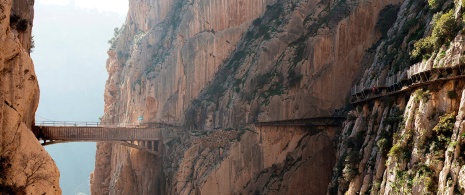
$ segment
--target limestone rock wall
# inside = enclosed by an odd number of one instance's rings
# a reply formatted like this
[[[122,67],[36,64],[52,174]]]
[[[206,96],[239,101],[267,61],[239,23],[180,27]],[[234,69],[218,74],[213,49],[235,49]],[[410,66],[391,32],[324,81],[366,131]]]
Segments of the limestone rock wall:
[[[0,123],[1,139],[0,154],[2,158],[1,166],[2,174],[0,181],[3,190],[12,190],[14,194],[41,194],[45,193],[50,194],[61,194],[61,190],[59,186],[59,172],[54,162],[37,140],[30,129],[34,123],[34,115],[38,105],[39,97],[39,89],[33,63],[29,55],[33,14],[33,1],[20,1],[2,0],[0,3],[0,101]],[[10,24],[10,13],[15,13],[23,19],[27,20],[27,29],[20,30]]]
[[[347,114],[347,120],[341,133],[337,153],[337,162],[334,168],[333,177],[327,194],[465,194],[465,189],[463,185],[464,156],[463,148],[464,144],[463,135],[464,79],[455,79],[446,81],[442,81],[419,87],[411,91],[360,103]],[[397,8],[391,7],[398,16],[384,37],[374,48],[374,61],[365,71],[359,82],[368,86],[377,82],[383,83],[385,78],[409,67],[415,63],[428,64],[435,68],[448,67],[463,65],[463,36],[462,29],[463,9],[461,1],[444,1],[437,8],[425,1],[413,1],[407,0]],[[412,52],[421,38],[435,36],[434,29],[441,25],[439,18],[443,13],[454,12],[451,18],[452,24],[450,30],[449,40],[444,42],[437,40],[432,44],[440,44],[437,48],[427,51],[422,59],[415,59]],[[457,71],[439,73],[433,70],[427,78],[434,80],[441,78],[451,78],[457,75]],[[448,29],[442,25],[440,29]]]
[[[131,162],[139,153],[115,144],[98,144],[96,167],[92,181],[92,190],[97,194],[117,194],[127,188],[136,189],[136,183],[162,181],[139,190],[172,194],[217,193],[224,187],[227,193],[254,192],[273,193],[271,189],[278,189],[279,193],[303,192],[304,189],[292,186],[308,182],[317,184],[322,188],[314,189],[317,194],[325,193],[331,170],[326,167],[318,170],[320,160],[310,161],[302,160],[314,155],[333,163],[335,151],[329,137],[318,139],[305,132],[295,133],[289,140],[305,138],[306,147],[313,144],[317,149],[297,147],[287,149],[283,147],[269,158],[278,159],[267,161],[265,157],[271,143],[257,144],[263,131],[251,125],[256,122],[325,116],[331,115],[335,108],[344,107],[353,82],[360,71],[371,63],[373,56],[365,52],[380,39],[381,35],[376,25],[381,10],[390,4],[401,4],[402,0],[372,1],[328,1],[308,0],[211,1],[201,0],[191,1],[131,0],[129,13],[108,53],[107,69],[109,73],[105,91],[105,114],[103,121],[123,125],[137,123],[138,117],[143,116],[143,122],[157,122],[184,126],[180,133],[165,142],[165,154],[159,167],[153,168],[161,162],[148,158],[147,167],[137,170]],[[220,149],[208,147],[201,148],[192,134],[230,129],[240,131],[246,127],[255,133],[247,132],[239,139],[232,139],[223,143]],[[155,175],[151,181],[144,179],[140,170],[148,170]],[[304,174],[315,173],[322,180],[306,179]],[[282,131],[299,131],[290,128],[277,130],[269,136],[274,137]],[[242,153],[253,154],[258,159],[244,159]],[[205,143],[214,142],[214,133],[207,136]],[[196,161],[205,163],[207,168],[199,168]],[[253,160],[252,166],[244,164],[245,160]],[[267,177],[282,172],[282,177]],[[206,159],[197,159],[199,153]],[[295,143],[286,139],[282,143]],[[177,154],[175,158],[167,154]],[[126,176],[124,181],[119,178]]]
[[[463,130],[463,106],[465,100],[463,95],[464,81],[450,81],[442,84],[418,90],[409,97],[400,96],[389,101],[375,101],[373,105],[363,105],[350,113],[351,119],[347,121],[342,132],[338,152],[339,161],[336,165],[332,183],[329,189],[329,194],[357,194],[361,193],[382,194],[425,194],[429,193],[450,194],[460,194],[465,192],[461,182],[463,177],[461,170],[463,166],[463,139],[461,135]],[[457,93],[458,97],[450,98],[452,92]]]
[[[176,174],[167,185],[169,194],[265,194],[300,194],[304,193],[313,194],[324,194],[330,178],[327,172],[332,170],[332,165],[335,161],[335,156],[326,154],[335,154],[335,129],[316,134],[309,134],[307,128],[293,127],[258,127],[260,128],[222,131],[215,131],[210,134],[190,137],[192,141],[185,151],[178,165]]]

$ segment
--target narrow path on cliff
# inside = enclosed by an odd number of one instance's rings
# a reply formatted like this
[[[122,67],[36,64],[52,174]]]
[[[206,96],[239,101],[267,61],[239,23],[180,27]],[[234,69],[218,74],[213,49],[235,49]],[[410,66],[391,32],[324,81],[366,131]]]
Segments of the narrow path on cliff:
[[[394,75],[387,78],[384,84],[380,84],[379,79],[369,85],[363,85],[363,83],[354,86],[351,90],[352,99],[351,104],[356,105],[367,102],[384,97],[410,92],[416,89],[439,82],[445,82],[445,81],[461,79],[465,78],[465,65],[457,61],[455,65],[446,67],[432,67],[432,64],[426,64],[420,63],[413,65],[408,69],[401,71]]]

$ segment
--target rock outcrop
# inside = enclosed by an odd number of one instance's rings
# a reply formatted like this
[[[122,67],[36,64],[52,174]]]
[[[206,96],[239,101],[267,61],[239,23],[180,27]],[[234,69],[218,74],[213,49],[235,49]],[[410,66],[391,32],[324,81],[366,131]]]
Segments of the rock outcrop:
[[[29,54],[31,46],[31,33],[33,14],[33,1],[25,0],[18,1],[2,0],[0,3],[0,75],[0,118],[1,144],[0,148],[1,162],[1,176],[0,181],[1,191],[7,194],[61,194],[59,183],[59,172],[54,162],[37,140],[31,130],[31,128],[34,123],[34,115],[38,105],[39,97],[39,89],[37,79],[34,70],[34,66]]]
[[[403,75],[402,81],[398,85],[404,86],[404,92],[357,104],[355,109],[350,111],[340,136],[338,151],[338,161],[334,169],[333,178],[327,194],[465,194],[463,183],[464,171],[463,111],[465,103],[464,92],[465,83],[463,79],[456,76],[462,72],[456,68],[464,65],[463,32],[463,10],[462,1],[443,1],[439,3],[431,1],[413,1],[407,0],[402,5],[384,10],[385,15],[391,12],[397,15],[397,19],[392,21],[392,28],[385,28],[384,37],[373,50],[375,58],[360,80],[364,86],[380,86],[374,83],[388,83],[388,77],[405,70],[414,64],[418,67],[433,67],[432,71],[422,73],[423,79],[407,79],[407,75]],[[428,85],[419,85],[409,91],[406,86],[411,82],[423,83],[430,81]]]
[[[169,194],[233,194],[237,193],[294,194],[324,194],[335,162],[338,130],[329,128],[315,134],[311,130],[292,127],[255,127],[253,123],[260,122],[330,116],[337,109],[345,107],[353,83],[364,69],[369,67],[375,57],[371,49],[384,35],[377,24],[382,10],[387,7],[401,4],[403,0],[371,1],[266,0],[252,1],[191,1],[131,0],[126,23],[119,29],[108,53],[107,69],[109,74],[105,92],[105,122],[123,125],[137,123],[139,117],[144,117],[143,122],[169,124],[183,128],[164,132],[164,154],[159,159],[119,145],[99,143],[95,171],[92,176],[92,193],[97,194],[118,194],[130,189],[140,194],[145,192]]]

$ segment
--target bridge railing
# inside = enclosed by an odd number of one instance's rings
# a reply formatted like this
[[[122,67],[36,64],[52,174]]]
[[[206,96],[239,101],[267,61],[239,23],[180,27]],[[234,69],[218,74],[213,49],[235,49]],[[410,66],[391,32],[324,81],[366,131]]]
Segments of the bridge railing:
[[[71,126],[80,127],[142,127],[146,126],[155,127],[153,126],[160,127],[176,127],[176,125],[170,124],[157,123],[153,122],[145,123],[119,123],[115,124],[111,123],[93,122],[87,122],[67,121],[36,121],[34,126],[57,126],[55,127],[61,126],[65,126],[73,127]]]
[[[98,127],[103,125],[105,125],[99,122],[85,122],[67,121],[36,121],[35,124],[37,126],[77,126],[94,127]]]
[[[140,125],[141,124],[129,123],[122,123],[116,124],[97,122],[87,122],[67,121],[36,121],[35,124],[35,126],[68,126],[87,127],[135,127]]]

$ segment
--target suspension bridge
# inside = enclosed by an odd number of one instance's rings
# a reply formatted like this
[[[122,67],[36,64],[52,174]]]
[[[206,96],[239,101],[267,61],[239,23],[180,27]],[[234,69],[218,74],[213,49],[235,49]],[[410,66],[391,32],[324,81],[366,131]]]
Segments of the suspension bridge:
[[[52,121],[45,121],[43,122],[36,122],[32,129],[33,132],[38,139],[43,141],[42,145],[46,145],[69,142],[86,142],[103,141],[118,142],[126,146],[134,148],[158,155],[160,155],[163,140],[162,135],[162,129],[169,125],[162,124],[150,125],[145,124],[143,125],[129,125],[119,126],[94,122],[74,122]]]

